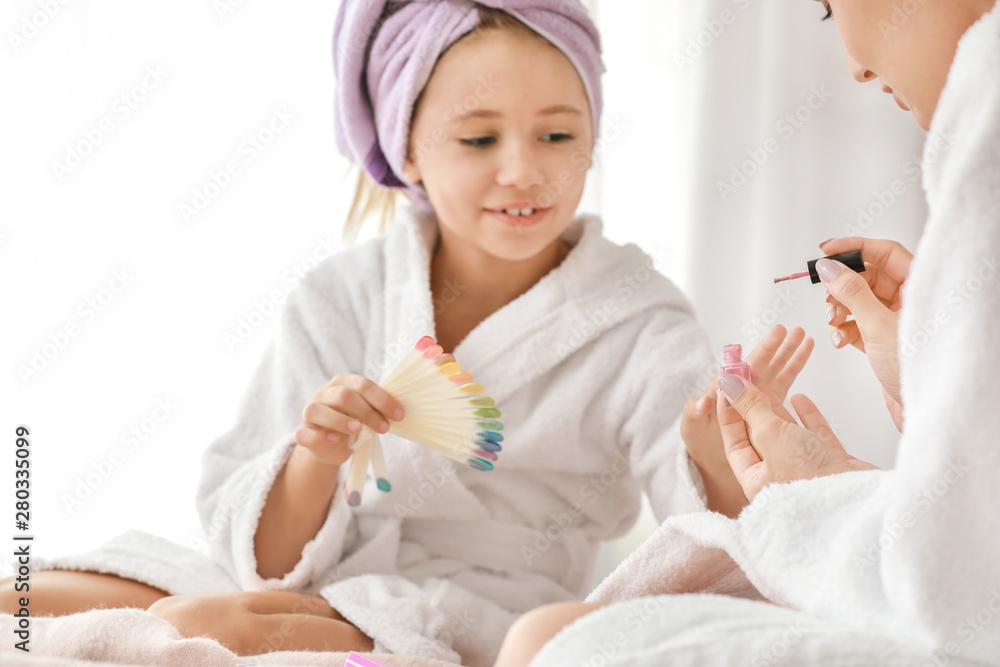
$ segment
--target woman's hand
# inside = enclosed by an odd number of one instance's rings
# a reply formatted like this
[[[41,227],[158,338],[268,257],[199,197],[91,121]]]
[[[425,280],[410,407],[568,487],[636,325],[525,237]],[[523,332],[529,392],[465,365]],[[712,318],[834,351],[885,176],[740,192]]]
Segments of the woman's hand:
[[[705,486],[709,509],[734,517],[748,502],[727,460],[715,408],[716,375],[699,396],[688,401],[683,409],[680,429],[690,457],[701,473]],[[790,387],[806,363],[814,346],[813,339],[805,337],[804,331],[797,326],[789,333],[780,325],[773,328],[765,337],[746,357],[755,383],[757,383],[779,410]]]
[[[378,433],[386,433],[389,429],[389,420],[398,421],[404,418],[403,406],[397,400],[373,381],[359,375],[352,374],[336,376],[314,395],[303,411],[303,424],[295,433],[297,443],[308,450],[323,463],[340,466],[350,458],[352,451],[349,446],[352,437],[358,434],[364,424]]]
[[[826,254],[837,254],[860,249],[866,264],[866,272],[843,271],[844,265],[831,260],[821,260],[816,264],[817,271],[829,293],[827,318],[832,328],[831,339],[836,348],[852,345],[866,354],[882,387],[887,407],[897,428],[902,431],[903,421],[900,391],[898,352],[898,312],[902,305],[901,289],[907,277],[913,256],[899,242],[848,237],[824,242],[820,247]]]
[[[814,403],[802,394],[792,396],[792,404],[802,423],[801,427],[783,408],[776,411],[764,393],[741,377],[727,374],[720,376],[717,403],[720,426],[729,463],[747,498],[752,500],[760,490],[771,483],[807,479],[858,470],[877,469],[872,465],[855,458],[847,453]]]

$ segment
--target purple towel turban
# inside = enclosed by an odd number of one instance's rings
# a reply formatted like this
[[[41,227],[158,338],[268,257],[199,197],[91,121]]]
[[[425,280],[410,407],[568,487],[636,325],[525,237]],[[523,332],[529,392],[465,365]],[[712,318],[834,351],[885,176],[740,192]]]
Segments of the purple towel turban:
[[[478,24],[478,5],[501,9],[518,19],[562,51],[574,65],[586,88],[592,113],[595,140],[599,135],[602,100],[600,77],[604,71],[599,34],[588,13],[578,0],[367,0],[341,0],[334,33],[334,63],[336,78],[335,117],[338,148],[343,154],[364,168],[377,184],[393,188],[408,188],[418,201],[427,202],[422,188],[404,181],[403,174],[414,103],[428,81],[439,56]]]

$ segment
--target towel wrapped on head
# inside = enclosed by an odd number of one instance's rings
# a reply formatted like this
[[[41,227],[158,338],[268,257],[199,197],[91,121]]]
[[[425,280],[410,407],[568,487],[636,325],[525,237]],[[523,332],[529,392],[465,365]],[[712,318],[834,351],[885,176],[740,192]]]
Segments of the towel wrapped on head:
[[[363,168],[379,186],[391,188],[406,188],[418,203],[427,204],[426,194],[419,185],[407,182],[403,176],[414,106],[442,53],[478,25],[481,5],[507,12],[562,51],[576,68],[586,88],[594,126],[594,138],[598,137],[602,104],[600,77],[604,71],[599,35],[589,15],[579,0],[408,0],[343,0],[338,13],[334,34],[334,64],[337,81],[335,100],[337,147],[346,156]]]

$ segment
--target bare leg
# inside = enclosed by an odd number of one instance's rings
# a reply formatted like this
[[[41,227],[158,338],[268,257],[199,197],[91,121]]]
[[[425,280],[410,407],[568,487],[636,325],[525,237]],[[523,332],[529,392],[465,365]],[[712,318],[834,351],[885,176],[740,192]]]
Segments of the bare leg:
[[[184,637],[208,636],[218,641],[238,655],[245,656],[285,650],[370,652],[374,644],[370,638],[348,622],[321,597],[288,592],[256,592],[212,595],[189,595],[164,598],[150,607],[149,611],[172,623]]]
[[[546,643],[565,627],[579,618],[605,605],[573,601],[552,604],[537,608],[520,617],[509,630],[502,645],[495,667],[526,667]]]
[[[31,574],[29,592],[16,591],[14,577],[0,581],[0,613],[15,613],[20,607],[19,600],[23,597],[29,598],[29,611],[36,616],[61,616],[98,608],[112,608],[135,607],[145,609],[168,594],[161,590],[136,581],[113,575],[62,570],[48,570]]]

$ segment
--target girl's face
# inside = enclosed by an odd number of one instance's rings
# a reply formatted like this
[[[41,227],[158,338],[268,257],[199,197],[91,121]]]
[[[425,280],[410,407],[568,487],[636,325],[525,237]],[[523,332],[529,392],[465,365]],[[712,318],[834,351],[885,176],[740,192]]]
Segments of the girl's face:
[[[411,130],[410,153],[404,174],[411,182],[422,182],[437,216],[443,241],[460,245],[463,251],[509,261],[525,260],[558,249],[559,238],[572,219],[583,193],[586,173],[591,166],[594,141],[590,109],[585,87],[567,56],[541,38],[513,30],[489,29],[460,40],[440,58],[419,102]]]
[[[820,0],[828,10],[832,10],[840,35],[849,57],[851,72],[856,80],[864,82],[879,78],[885,92],[892,94],[901,108],[911,111],[922,128],[928,131],[949,72],[959,40],[973,23],[994,5],[996,0],[910,0],[904,3],[897,0]]]

